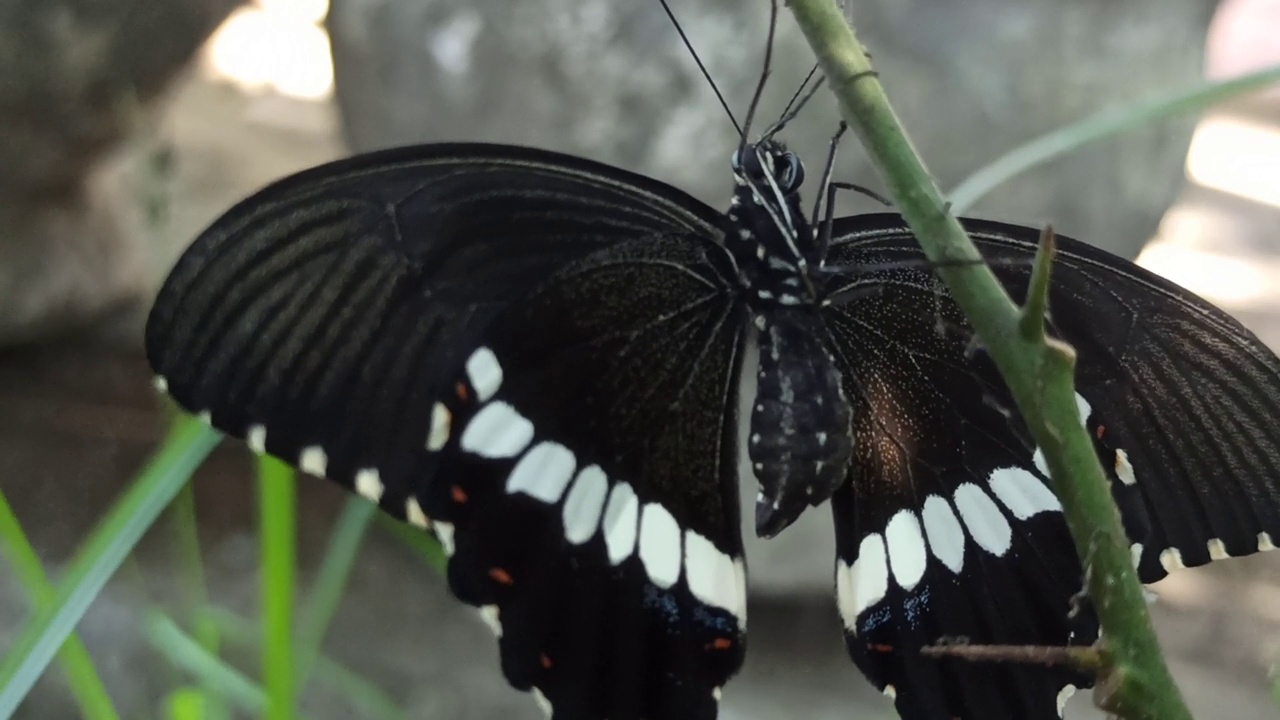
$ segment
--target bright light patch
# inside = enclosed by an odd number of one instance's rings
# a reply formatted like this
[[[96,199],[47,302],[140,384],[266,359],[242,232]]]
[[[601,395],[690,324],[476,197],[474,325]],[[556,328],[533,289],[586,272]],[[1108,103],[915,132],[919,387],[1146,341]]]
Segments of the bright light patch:
[[[1210,117],[1200,123],[1195,132],[1188,155],[1187,171],[1192,180],[1203,186],[1258,202],[1280,207],[1280,131],[1263,125],[1225,117]]]
[[[236,10],[215,32],[206,46],[206,65],[215,77],[225,79],[246,90],[273,92],[296,99],[315,100],[327,98],[333,90],[333,72],[328,35],[320,25],[328,9],[328,0],[256,0],[256,2]]]
[[[1254,303],[1267,292],[1269,269],[1255,261],[1203,251],[1172,242],[1153,242],[1143,249],[1136,263],[1215,303],[1226,306],[1239,306]]]

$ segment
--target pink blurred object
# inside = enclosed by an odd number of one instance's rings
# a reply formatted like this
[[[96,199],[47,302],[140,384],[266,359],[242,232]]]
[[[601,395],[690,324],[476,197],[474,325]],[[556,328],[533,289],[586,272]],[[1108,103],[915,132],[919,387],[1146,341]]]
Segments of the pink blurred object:
[[[1224,0],[1209,29],[1206,53],[1206,72],[1210,78],[1231,77],[1272,66],[1280,65],[1280,0]],[[1280,86],[1262,93],[1265,98],[1280,100]]]

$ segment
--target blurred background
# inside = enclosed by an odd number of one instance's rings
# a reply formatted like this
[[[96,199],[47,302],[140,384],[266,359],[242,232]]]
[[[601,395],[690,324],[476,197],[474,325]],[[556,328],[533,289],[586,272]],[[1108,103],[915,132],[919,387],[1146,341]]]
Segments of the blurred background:
[[[538,145],[612,162],[683,187],[719,208],[728,198],[733,129],[655,0],[170,0],[0,0],[0,487],[53,577],[163,436],[169,416],[152,392],[140,348],[141,327],[152,293],[183,246],[230,204],[276,177],[354,152],[417,141],[482,140]],[[1070,3],[1024,3],[1017,0],[860,0],[853,15],[900,115],[944,188],[1028,139],[1096,112],[1159,92],[1280,63],[1280,0],[1076,0]],[[1054,227],[1139,262],[1224,306],[1276,348],[1280,336],[1280,88],[1194,118],[1154,125],[1089,147],[1023,176],[985,199],[972,215]],[[368,535],[324,649],[329,660],[373,683],[410,718],[539,718],[529,698],[505,688],[491,635],[412,551],[380,529]],[[752,543],[752,636],[746,670],[726,691],[723,718],[892,718],[892,711],[846,659],[830,589],[832,546],[829,516],[820,509],[772,543]],[[1270,672],[1280,657],[1280,557],[1263,555],[1178,574],[1159,584],[1153,610],[1174,670],[1197,716],[1249,720],[1280,717]],[[148,608],[182,605],[184,561],[165,516],[94,605],[80,626],[83,639],[123,718],[166,717],[164,698],[190,679],[163,660],[139,627]],[[238,445],[218,449],[192,484],[210,603],[253,618],[258,598],[251,460]],[[763,0],[672,0],[675,11],[731,105],[742,113],[758,78],[768,11]],[[305,590],[344,497],[323,482],[300,482],[299,562]],[[772,119],[807,72],[812,57],[784,12],[763,118]],[[789,143],[816,164],[837,122],[833,103],[821,93],[788,132]],[[52,668],[19,711],[22,718],[78,718],[61,673]],[[0,561],[0,649],[6,647],[28,613],[28,601]],[[308,718],[361,717],[344,693],[313,681],[301,700]],[[842,146],[838,178],[878,186],[855,142]],[[228,649],[228,656],[252,677],[255,651]],[[1086,697],[1077,697],[1066,717],[1097,718]],[[851,198],[847,212],[877,210],[866,198]]]

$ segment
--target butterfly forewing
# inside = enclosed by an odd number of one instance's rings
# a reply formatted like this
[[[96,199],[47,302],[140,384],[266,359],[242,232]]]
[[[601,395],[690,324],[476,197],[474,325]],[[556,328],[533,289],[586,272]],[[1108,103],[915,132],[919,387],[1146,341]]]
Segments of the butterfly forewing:
[[[716,214],[693,199],[661,184],[582,160],[527,149],[476,145],[438,145],[363,156],[314,169],[274,184],[234,208],[199,237],[178,262],[161,291],[148,322],[146,344],[149,361],[174,398],[192,412],[208,412],[216,426],[280,457],[354,488],[359,470],[376,471],[383,507],[403,518],[405,500],[427,462],[435,398],[448,389],[479,334],[504,304],[529,292],[557,269],[588,252],[634,238],[674,233],[710,233]]]
[[[855,455],[849,484],[832,498],[837,534],[837,590],[850,653],[869,678],[891,695],[906,720],[942,718],[1052,718],[1070,693],[1090,680],[1064,670],[932,660],[919,657],[919,647],[942,642],[1031,645],[1091,644],[1097,625],[1088,606],[1075,601],[1083,576],[1041,457],[988,357],[974,348],[960,312],[935,278],[919,266],[920,252],[897,216],[845,218],[836,222],[831,264],[883,268],[844,280],[851,301],[830,306],[824,314],[854,412]],[[1235,555],[1265,549],[1275,530],[1278,444],[1262,430],[1268,418],[1280,415],[1280,364],[1260,342],[1225,314],[1133,265],[1061,236],[1049,302],[1053,331],[1078,348],[1077,404],[1108,472],[1144,581],[1162,578],[1172,556],[1189,565],[1208,562],[1219,543]],[[970,220],[968,229],[985,255],[1007,260],[994,269],[1014,297],[1024,294],[1038,235],[1033,229]]]

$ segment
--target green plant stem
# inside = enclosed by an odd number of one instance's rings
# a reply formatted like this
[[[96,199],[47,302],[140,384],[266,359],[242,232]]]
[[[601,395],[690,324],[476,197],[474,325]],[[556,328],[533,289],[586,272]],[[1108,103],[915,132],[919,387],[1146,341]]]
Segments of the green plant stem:
[[[294,714],[294,681],[292,628],[295,593],[296,515],[295,477],[291,468],[270,457],[262,456],[257,459],[261,545],[262,664],[263,684],[267,694],[266,720],[291,720]]]
[[[38,556],[28,539],[4,495],[0,492],[0,546],[9,560],[19,583],[26,593],[33,608],[38,610],[50,606],[54,600],[55,591],[46,578]],[[72,632],[58,651],[58,658],[66,675],[72,693],[83,717],[87,720],[116,720],[118,716],[86,648],[77,636]]]
[[[177,424],[164,445],[94,530],[69,565],[55,592],[51,603],[41,608],[27,621],[0,663],[0,720],[10,718],[99,592],[143,534],[186,482],[193,471],[218,442],[218,435],[198,421],[187,418]]]
[[[1103,110],[1089,117],[1038,137],[1006,153],[959,183],[948,195],[953,213],[962,214],[997,187],[1027,170],[1076,149],[1085,144],[1154,122],[1201,111],[1218,104],[1280,82],[1280,67],[1271,67],[1228,80],[1206,81],[1193,87],[1165,93],[1138,104],[1130,104]]]
[[[1044,455],[1086,574],[1087,588],[1097,610],[1109,665],[1099,676],[1099,704],[1107,711],[1132,720],[1190,720],[1190,715],[1162,659],[1116,509],[1091,442],[1079,419],[1073,386],[1074,351],[1037,331],[1035,323],[1023,323],[1022,314],[987,266],[951,265],[937,269],[1006,381],[1024,420]],[[832,0],[790,0],[791,8],[841,106],[842,115],[859,136],[928,258],[936,263],[981,257],[957,220],[952,217],[936,185],[912,147],[850,26]],[[1031,298],[1033,308],[1044,300]]]

